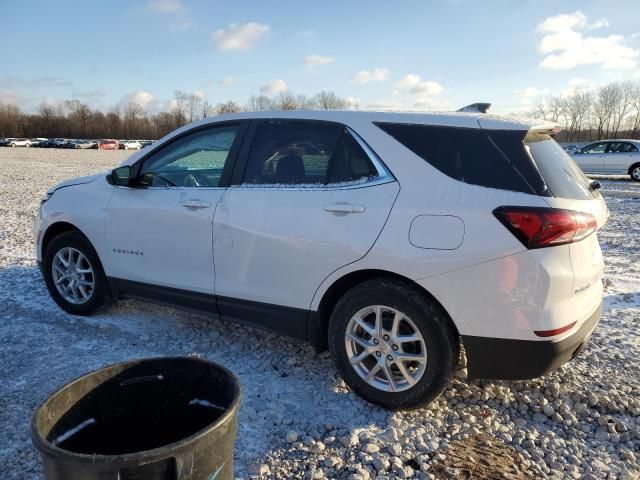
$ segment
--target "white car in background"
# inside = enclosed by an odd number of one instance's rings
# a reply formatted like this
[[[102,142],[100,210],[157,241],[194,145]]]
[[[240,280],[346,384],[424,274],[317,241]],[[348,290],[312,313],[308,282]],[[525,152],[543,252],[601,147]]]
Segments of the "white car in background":
[[[12,140],[9,144],[10,147],[31,147],[32,143],[33,142],[29,139],[23,138],[17,138]]]
[[[599,192],[552,137],[557,126],[469,113],[415,114],[333,111],[295,111],[224,114],[187,125],[133,155],[114,171],[62,182],[45,195],[35,221],[37,257],[49,292],[60,307],[75,315],[90,315],[111,299],[135,297],[191,308],[275,330],[330,349],[340,373],[351,388],[370,401],[391,409],[418,407],[436,398],[448,383],[464,345],[470,378],[532,379],[558,367],[580,353],[601,318],[603,259],[596,232],[607,219],[607,207]]]
[[[640,182],[640,141],[627,139],[603,140],[588,145],[576,151],[573,157],[576,162],[585,173],[594,174],[629,175],[632,180]]]
[[[135,140],[129,140],[131,141],[126,141],[124,144],[124,149],[127,150],[139,150],[142,148],[142,144],[139,142]]]

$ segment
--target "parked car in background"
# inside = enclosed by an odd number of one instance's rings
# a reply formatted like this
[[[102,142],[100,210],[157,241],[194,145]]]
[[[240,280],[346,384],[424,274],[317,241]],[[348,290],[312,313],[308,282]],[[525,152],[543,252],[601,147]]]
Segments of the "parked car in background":
[[[632,180],[640,182],[640,141],[631,139],[615,139],[611,140],[604,140],[592,143],[575,152],[573,157],[576,162],[585,173],[596,174],[604,174],[629,175]]]
[[[45,142],[49,139],[43,138],[32,138],[31,141],[31,147],[39,147],[41,143]]]
[[[573,144],[569,145],[566,145],[563,147],[566,152],[570,154],[573,154],[577,152],[580,148],[578,145],[574,145]]]
[[[124,149],[129,150],[138,150],[142,148],[142,146],[140,142],[136,140],[128,140],[130,141],[126,141],[124,145]]]
[[[73,142],[75,150],[76,149],[90,149],[94,147],[94,143],[92,141],[88,140],[77,140]]]
[[[144,148],[150,145],[155,141],[151,140],[139,140],[140,145],[141,143],[142,148]]]
[[[524,379],[540,376],[578,355],[599,322],[603,296],[603,259],[596,232],[607,220],[607,207],[597,188],[553,138],[557,125],[469,113],[415,114],[292,111],[219,115],[180,129],[136,153],[113,171],[63,182],[47,192],[35,220],[37,258],[50,294],[60,307],[75,315],[90,315],[112,298],[145,297],[267,327],[329,349],[346,384],[369,401],[393,409],[418,407],[438,397],[448,383],[464,345],[469,378]]]
[[[119,143],[117,140],[113,139],[103,139],[98,142],[98,149],[105,150],[117,150],[119,147]]]
[[[119,139],[121,140],[118,140],[118,148],[121,149],[125,149],[125,145],[128,140],[123,139]]]
[[[30,147],[32,143],[30,139],[22,138],[17,138],[10,141],[9,144],[10,147]]]
[[[9,146],[12,140],[15,140],[15,138],[10,137],[8,138],[4,138],[0,139],[0,146]]]

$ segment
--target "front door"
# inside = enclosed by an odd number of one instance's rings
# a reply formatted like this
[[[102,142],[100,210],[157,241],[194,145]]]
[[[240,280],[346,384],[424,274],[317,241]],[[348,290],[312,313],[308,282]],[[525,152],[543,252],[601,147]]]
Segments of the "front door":
[[[238,318],[249,317],[254,321],[269,326],[269,322],[290,322],[294,324],[276,326],[296,336],[304,336],[306,326],[302,318],[310,306],[314,293],[323,280],[335,270],[364,256],[372,246],[382,229],[399,190],[399,185],[358,137],[347,128],[333,123],[302,121],[275,121],[259,121],[251,147],[245,155],[246,165],[236,184],[229,187],[220,202],[214,218],[214,249],[217,299],[220,313]],[[293,315],[298,310],[302,316]]]
[[[591,144],[583,148],[580,153],[576,153],[573,158],[580,168],[586,173],[604,173],[604,159],[607,147],[607,142],[596,142],[598,143]]]
[[[225,165],[229,164],[237,147],[241,124],[199,127],[152,152],[132,168],[137,172],[137,187],[117,187],[108,205],[106,229],[108,275],[115,278],[197,292],[213,294],[214,290],[212,238],[213,213],[225,190],[220,185]]]

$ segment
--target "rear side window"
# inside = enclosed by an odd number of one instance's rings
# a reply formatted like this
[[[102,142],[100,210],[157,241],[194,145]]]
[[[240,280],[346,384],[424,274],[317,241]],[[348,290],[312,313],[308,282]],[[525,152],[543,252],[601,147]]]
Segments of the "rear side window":
[[[545,183],[533,162],[524,151],[523,141],[526,131],[486,131],[482,129],[393,123],[376,123],[377,126],[443,173],[454,179],[467,183],[480,186],[540,195],[548,195]]]
[[[609,144],[608,153],[634,153],[639,151],[633,144],[626,142],[610,142]]]
[[[243,179],[243,184],[298,185],[319,185],[352,182],[377,176],[377,172],[368,156],[346,128],[336,124],[324,122],[290,121],[268,121],[259,125],[249,155]]]

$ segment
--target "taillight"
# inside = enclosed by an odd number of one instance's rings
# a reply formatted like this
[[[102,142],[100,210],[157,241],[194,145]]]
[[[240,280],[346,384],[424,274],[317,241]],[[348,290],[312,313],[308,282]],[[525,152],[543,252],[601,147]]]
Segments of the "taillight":
[[[587,237],[597,229],[597,222],[594,216],[590,214],[571,210],[537,207],[502,206],[492,211],[500,222],[529,249],[533,249],[566,244],[579,241]]]

